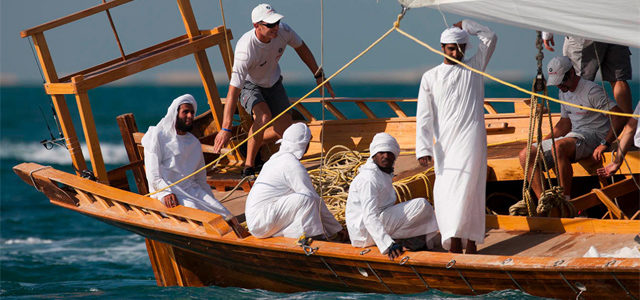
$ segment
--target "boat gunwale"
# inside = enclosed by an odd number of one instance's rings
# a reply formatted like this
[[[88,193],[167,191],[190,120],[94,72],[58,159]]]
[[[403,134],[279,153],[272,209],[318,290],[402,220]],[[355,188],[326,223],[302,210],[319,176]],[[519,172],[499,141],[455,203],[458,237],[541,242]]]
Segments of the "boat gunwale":
[[[410,252],[409,264],[413,266],[441,267],[447,265],[454,258],[456,268],[487,270],[525,271],[530,270],[559,271],[575,271],[606,272],[635,271],[640,273],[640,258],[591,258],[577,257],[560,259],[552,257],[526,257],[495,255],[466,255],[425,251],[423,252]],[[243,239],[237,238],[233,231],[223,235],[217,236],[202,230],[198,233],[188,230],[185,223],[185,230],[176,230],[175,223],[159,226],[135,221],[117,210],[92,207],[81,207],[56,199],[50,199],[51,203],[100,219],[105,219],[162,232],[244,247],[266,249],[297,254],[304,254],[302,248],[295,244],[295,239],[280,237],[265,239],[259,239],[252,236]],[[148,201],[153,198],[122,190],[86,179],[52,168],[47,168],[31,175],[37,179],[51,181],[116,201],[176,216],[190,212],[213,217],[208,220],[197,220],[207,224],[216,219],[222,219],[219,215],[186,207],[166,208],[157,201]],[[364,248],[356,248],[348,244],[315,241],[313,246],[320,248],[315,255],[321,254],[322,257],[384,263],[391,263],[386,255],[375,253],[365,256],[359,254]],[[595,223],[602,222],[613,223],[606,228],[612,228],[629,223],[640,223],[636,220],[612,220],[584,219],[584,221]],[[43,167],[34,163],[24,163],[14,167],[15,173],[27,174],[31,171]],[[132,198],[122,199],[114,199],[109,195],[111,188]],[[92,191],[77,187],[70,181],[79,181],[93,189]],[[551,219],[548,221],[575,222],[575,219],[538,218],[529,219]],[[530,217],[499,216],[503,219],[521,218],[525,220]],[[588,226],[595,230],[599,226]],[[593,232],[574,232],[576,233],[598,233]],[[374,252],[375,247],[368,247]]]

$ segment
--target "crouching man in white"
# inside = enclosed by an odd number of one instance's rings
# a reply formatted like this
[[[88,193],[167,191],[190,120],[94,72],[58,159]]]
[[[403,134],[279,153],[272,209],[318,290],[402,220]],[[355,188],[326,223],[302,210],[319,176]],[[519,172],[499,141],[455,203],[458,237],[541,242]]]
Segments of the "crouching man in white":
[[[315,239],[329,239],[339,233],[339,239],[346,239],[346,232],[333,216],[315,190],[306,169],[299,161],[308,148],[311,135],[309,128],[304,123],[294,123],[284,131],[279,150],[264,165],[247,198],[245,211],[248,229],[253,236],[260,238],[266,238],[274,236],[297,238],[304,234]]]
[[[432,247],[432,239],[437,236],[438,228],[433,208],[425,198],[418,198],[395,205],[397,197],[392,184],[394,163],[400,152],[399,146],[395,138],[386,133],[378,133],[374,137],[370,147],[370,156],[364,165],[359,169],[359,173],[354,179],[350,186],[346,209],[346,222],[352,245],[356,247],[368,247],[375,243],[382,254],[386,254],[392,259],[400,255],[405,250],[400,241],[395,239],[407,239],[415,237],[424,237],[424,246]]]
[[[197,103],[191,95],[185,94],[175,99],[170,106],[165,117],[155,126],[150,126],[142,141],[144,148],[144,158],[147,178],[150,191],[154,192],[170,185],[204,166],[204,159],[200,141],[190,132],[193,126],[193,120],[196,113]],[[211,212],[221,215],[228,221],[233,219],[233,215],[218,201],[214,198],[211,188],[206,182],[206,173],[202,171],[180,183],[151,196],[158,199],[166,206],[171,208],[180,205]]]

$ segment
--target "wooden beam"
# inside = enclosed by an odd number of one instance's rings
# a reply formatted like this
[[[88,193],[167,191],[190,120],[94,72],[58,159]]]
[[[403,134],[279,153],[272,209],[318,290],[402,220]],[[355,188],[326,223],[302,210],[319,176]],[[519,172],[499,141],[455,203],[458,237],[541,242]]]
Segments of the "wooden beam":
[[[317,119],[304,107],[302,103],[298,103],[295,107],[295,109],[299,111],[307,120],[308,122],[317,121]]]
[[[108,178],[101,151],[99,141],[93,116],[90,105],[88,94],[85,92],[76,94],[76,100],[83,127],[88,148],[91,159],[92,167],[94,174],[100,182],[108,185]],[[82,75],[72,78],[72,82],[76,83],[82,80]]]
[[[121,5],[130,2],[134,0],[113,0],[106,3],[98,5],[57,19],[31,28],[23,31],[20,34],[22,38],[24,38],[36,34],[70,23],[107,10]]]
[[[356,105],[363,111],[368,118],[373,119],[377,118],[374,112],[368,107],[364,101],[355,101]]]
[[[347,119],[333,104],[329,102],[325,102],[324,104],[327,110],[328,110],[339,120],[347,120]]]
[[[233,49],[230,42],[233,37],[230,30],[225,28],[226,34],[226,43],[220,44],[219,47],[222,59],[223,60],[228,77],[228,79],[231,79],[233,62],[234,62],[234,56]]]
[[[195,39],[191,41],[177,44],[168,49],[146,56],[137,60],[131,60],[116,67],[110,67],[98,74],[85,77],[84,80],[76,85],[76,91],[83,92],[126,77],[171,61],[184,56],[202,51],[223,41],[224,37],[217,35],[212,35]]]
[[[397,115],[399,117],[403,118],[408,117],[396,102],[388,101],[387,103],[394,111]]]
[[[59,119],[61,129],[64,136],[66,145],[71,157],[72,163],[78,175],[80,171],[88,169],[77,137],[77,135],[67,105],[65,96],[59,95],[52,95],[52,101],[57,115]],[[33,36],[33,40],[35,48],[45,79],[46,83],[54,83],[58,82],[58,76],[45,38],[42,33],[38,33]]]
[[[629,219],[613,202],[602,190],[598,189],[593,189],[592,191],[608,209],[610,213],[616,217],[616,219],[623,219],[627,220]]]

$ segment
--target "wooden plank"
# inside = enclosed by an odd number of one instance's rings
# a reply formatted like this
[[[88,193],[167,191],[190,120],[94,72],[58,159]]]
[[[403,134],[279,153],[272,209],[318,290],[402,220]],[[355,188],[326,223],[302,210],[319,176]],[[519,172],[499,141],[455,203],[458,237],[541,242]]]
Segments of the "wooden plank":
[[[96,128],[87,93],[80,93],[76,95],[76,100],[81,120],[83,127],[92,165],[92,168],[98,181],[108,185],[108,178],[101,151]],[[75,83],[82,80],[81,76],[72,78]]]
[[[391,108],[396,113],[398,117],[402,118],[406,118],[407,116],[397,103],[389,101],[387,103]]]
[[[134,0],[113,0],[106,3],[100,4],[90,8],[68,15],[46,23],[25,30],[20,33],[21,37],[23,38],[39,33],[70,23],[107,10],[121,5],[130,2]]]
[[[67,148],[71,157],[72,163],[78,175],[80,171],[88,169],[87,167],[68,108],[65,97],[62,95],[52,95],[52,101],[57,115],[59,119],[61,129],[64,136]],[[34,35],[33,40],[35,48],[45,79],[47,83],[53,83],[58,82],[58,78],[54,64],[51,58],[46,40],[42,32]]]
[[[593,189],[592,191],[608,209],[610,213],[616,217],[616,219],[623,219],[627,220],[629,219],[613,202],[602,190],[598,189]]]
[[[177,0],[177,2],[187,34],[191,38],[192,38],[200,34],[191,4],[189,0]]]
[[[298,103],[295,107],[295,109],[299,111],[309,122],[313,121],[317,121],[317,119],[301,104],[303,103]]]
[[[348,119],[332,104],[333,103],[327,102],[325,103],[324,104],[325,108],[331,112],[338,120],[344,120]]]
[[[224,41],[224,37],[221,34],[208,36],[200,36],[192,41],[187,41],[183,43],[179,43],[161,51],[140,58],[136,60],[129,60],[125,63],[110,67],[108,67],[104,70],[100,70],[86,76],[82,82],[76,84],[76,91],[86,91],[140,72],[194,53],[201,51],[218,44]]]
[[[621,234],[634,234],[638,232],[638,221],[622,220],[605,220],[582,218],[556,218],[534,217],[500,216],[486,215],[486,229],[498,229],[529,232],[531,231],[551,233],[600,233],[613,232]]]
[[[233,37],[230,29],[224,28],[226,35],[225,40],[226,38],[226,43],[219,44],[220,53],[229,79],[231,79],[233,62],[234,62],[234,56],[233,49],[231,45],[231,40]]]
[[[486,102],[485,100],[484,105],[484,107],[490,115],[491,114],[496,114],[498,113],[490,102]]]
[[[47,94],[52,95],[60,95],[75,94],[76,92],[75,85],[71,83],[45,83],[44,85],[45,91]]]
[[[366,105],[364,101],[356,101],[355,103],[368,118],[373,119],[377,118],[373,111]]]

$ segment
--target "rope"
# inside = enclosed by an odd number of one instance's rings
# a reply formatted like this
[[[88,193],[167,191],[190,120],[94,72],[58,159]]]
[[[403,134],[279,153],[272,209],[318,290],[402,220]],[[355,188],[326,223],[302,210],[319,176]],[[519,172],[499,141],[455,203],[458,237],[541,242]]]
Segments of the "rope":
[[[357,151],[354,151],[342,145],[337,145],[328,150],[326,156],[327,158],[321,166],[308,172],[315,189],[327,205],[328,209],[343,226],[345,225],[345,212],[348,195],[349,186],[358,173],[359,168],[364,164],[369,156]],[[408,184],[413,182],[421,180],[425,183],[426,197],[433,204],[433,194],[432,190],[433,184],[429,178],[433,173],[433,167],[426,171],[398,181],[394,182],[393,185],[397,198],[397,202],[404,202],[416,198]]]
[[[454,58],[449,56],[421,41],[415,37],[396,27],[394,22],[394,26],[392,29],[412,40],[422,46],[435,53],[447,58],[468,69],[475,73],[476,73],[493,80],[504,85],[512,88],[532,96],[538,97],[569,106],[590,111],[619,116],[640,118],[640,115],[636,115],[627,113],[615,112],[607,111],[578,105],[544,95],[528,91],[511,83],[505,81],[495,77],[485,72],[476,69]]]
[[[244,140],[227,152],[221,155],[216,159],[203,167],[175,182],[161,189],[151,193],[146,194],[147,197],[165,190],[187,179],[204,170],[210,166],[216,163],[237,149],[257,134],[261,132],[303,100],[316,91],[351,65],[384,39],[393,32],[395,28],[391,28],[369,46],[337,71],[322,82],[279,114],[273,118],[263,126],[254,132]]]

